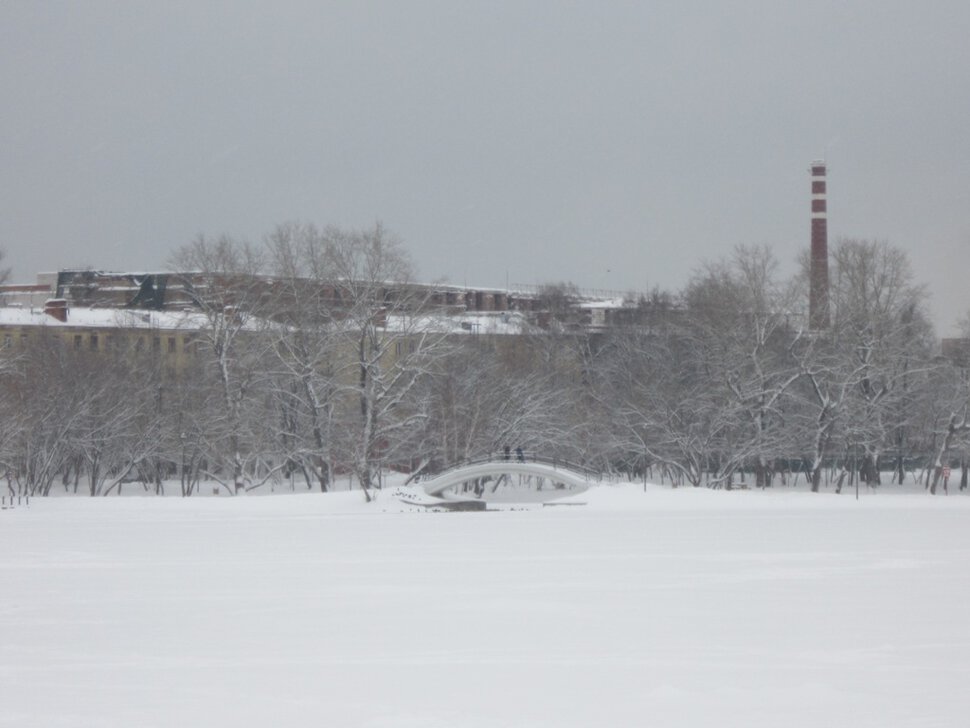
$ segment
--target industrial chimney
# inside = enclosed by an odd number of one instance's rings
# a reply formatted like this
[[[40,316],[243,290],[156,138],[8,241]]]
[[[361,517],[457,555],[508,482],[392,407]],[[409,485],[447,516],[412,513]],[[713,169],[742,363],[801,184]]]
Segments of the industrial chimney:
[[[827,235],[826,180],[826,162],[816,161],[811,164],[811,250],[809,306],[809,323],[812,330],[822,330],[828,328],[830,319],[829,308],[829,289]]]

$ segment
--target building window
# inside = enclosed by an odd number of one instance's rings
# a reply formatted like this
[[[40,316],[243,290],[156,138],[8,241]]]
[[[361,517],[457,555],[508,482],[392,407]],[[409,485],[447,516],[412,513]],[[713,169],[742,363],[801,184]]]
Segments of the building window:
[[[79,334],[74,336],[74,347],[76,350],[81,348],[82,346],[82,335]]]
[[[152,348],[153,352],[159,352],[161,347],[160,341],[160,337],[154,336],[152,342]]]
[[[176,354],[176,337],[168,337],[168,353],[172,354]]]
[[[89,348],[92,350],[98,350],[98,334],[91,334],[89,341]]]

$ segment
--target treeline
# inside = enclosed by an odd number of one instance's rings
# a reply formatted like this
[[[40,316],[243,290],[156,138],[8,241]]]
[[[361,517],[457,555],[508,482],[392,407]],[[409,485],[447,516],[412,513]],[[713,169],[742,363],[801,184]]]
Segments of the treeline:
[[[682,291],[642,298],[630,323],[592,334],[556,324],[569,315],[567,302],[559,301],[547,325],[512,336],[459,333],[427,305],[428,288],[409,285],[412,269],[401,243],[379,226],[362,232],[286,224],[257,245],[203,237],[175,253],[171,267],[182,272],[204,322],[194,331],[197,353],[173,366],[149,351],[126,348],[112,352],[74,350],[52,335],[32,338],[26,349],[5,351],[0,386],[5,416],[0,422],[0,468],[10,491],[45,496],[57,488],[94,495],[114,493],[131,481],[158,492],[175,481],[184,496],[212,481],[229,494],[284,482],[296,487],[326,491],[348,474],[369,495],[388,468],[427,473],[510,446],[627,478],[663,475],[676,483],[731,488],[744,481],[763,488],[796,469],[818,489],[831,478],[837,488],[853,477],[873,485],[902,478],[917,465],[935,493],[945,465],[961,465],[960,485],[966,487],[970,392],[967,370],[939,356],[934,332],[924,313],[926,291],[915,282],[906,254],[885,244],[848,240],[836,244],[831,260],[830,326],[822,332],[806,329],[807,274],[783,280],[768,248],[738,248],[730,259],[702,267]]]

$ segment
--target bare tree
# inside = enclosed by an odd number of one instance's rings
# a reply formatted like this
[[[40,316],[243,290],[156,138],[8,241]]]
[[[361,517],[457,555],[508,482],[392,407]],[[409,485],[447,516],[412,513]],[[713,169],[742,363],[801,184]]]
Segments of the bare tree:
[[[435,364],[433,377],[429,379],[430,429],[433,433],[434,455],[445,465],[517,447],[551,458],[569,458],[572,440],[571,434],[578,421],[571,409],[577,389],[580,366],[576,337],[560,337],[542,331],[523,336],[470,334],[454,336],[457,341]]]
[[[860,477],[870,485],[880,484],[879,458],[895,436],[897,450],[901,458],[907,418],[911,411],[907,401],[909,387],[929,355],[932,339],[932,329],[922,310],[926,291],[915,283],[908,258],[904,252],[885,243],[846,239],[838,242],[833,251],[832,284],[833,322],[831,336],[836,337],[843,354],[858,378],[847,402],[846,443],[847,453],[858,449],[861,453]]]
[[[334,324],[341,351],[352,354],[334,375],[344,390],[354,394],[356,412],[346,420],[347,447],[352,454],[354,472],[368,500],[371,487],[377,486],[381,463],[405,455],[398,450],[406,432],[427,416],[415,402],[416,384],[432,373],[433,361],[447,349],[447,328],[427,312],[431,288],[412,285],[411,263],[399,241],[378,223],[371,229],[349,232],[333,228],[326,230],[328,266],[334,272],[342,309],[340,320]]]
[[[321,491],[326,491],[332,482],[335,466],[334,433],[339,385],[336,374],[340,366],[340,338],[337,334],[343,311],[339,294],[341,287],[331,267],[330,240],[312,225],[290,223],[278,226],[266,240],[279,293],[274,319],[281,324],[277,330],[275,351],[279,365],[276,390],[281,410],[281,438],[293,468],[300,469],[309,484],[316,479]]]
[[[4,463],[10,484],[16,483],[17,492],[32,495],[48,495],[59,476],[65,476],[72,458],[72,439],[78,430],[78,424],[85,414],[87,394],[83,387],[74,386],[70,376],[76,369],[73,352],[64,347],[58,335],[46,333],[33,337],[27,348],[17,360],[6,381],[11,407],[7,421],[12,427],[5,439]]]
[[[727,433],[731,446],[723,476],[727,478],[746,461],[753,461],[757,486],[762,487],[772,484],[772,459],[790,450],[792,432],[784,427],[784,406],[800,374],[791,357],[791,350],[803,335],[800,318],[794,314],[795,289],[791,283],[777,281],[776,262],[769,248],[739,246],[729,261],[705,266],[688,285],[685,297],[689,313],[687,333],[694,341],[694,354],[700,358],[712,384],[724,394],[723,406],[743,426],[734,433]]]
[[[604,411],[611,413],[603,421],[613,424],[609,431],[616,458],[625,463],[640,461],[638,466],[625,468],[644,472],[655,464],[671,474],[673,483],[683,479],[693,485],[700,485],[711,465],[710,456],[718,448],[726,422],[720,417],[721,409],[704,370],[696,366],[700,359],[691,355],[692,339],[679,335],[677,328],[669,323],[651,330],[634,327],[614,331],[598,357],[596,393]]]
[[[120,357],[109,357],[93,352],[75,352],[74,361],[65,384],[81,396],[77,403],[79,411],[69,439],[72,450],[83,464],[90,496],[109,494],[142,465],[158,453],[162,428],[158,411],[160,406],[161,384],[157,366],[146,366],[145,357],[140,355],[141,366],[129,367],[132,362]]]
[[[958,327],[960,332],[960,335],[964,338],[970,339],[970,310],[968,310],[966,314],[962,317],[958,323]]]
[[[266,315],[273,310],[273,290],[263,276],[264,262],[262,252],[258,249],[225,236],[212,240],[200,236],[192,243],[178,250],[173,257],[172,263],[183,286],[201,312],[203,323],[199,331],[200,352],[205,358],[220,395],[221,409],[218,417],[209,422],[208,437],[214,446],[208,475],[218,480],[231,494],[243,491],[247,484],[247,463],[254,464],[261,460],[261,437],[248,436],[265,421],[261,413],[260,382],[266,371],[265,360],[272,344],[269,337],[260,335],[260,329],[267,324]],[[220,469],[211,465],[225,466],[229,476],[228,484]]]
[[[925,485],[931,494],[936,494],[941,481],[945,492],[949,487],[943,468],[948,468],[952,459],[959,455],[966,471],[966,451],[970,442],[970,377],[967,370],[941,358],[937,360],[927,373],[926,384],[922,388],[918,399],[926,413],[926,420],[930,435],[926,440],[926,447],[931,453],[930,460],[931,466]]]
[[[562,282],[546,283],[539,287],[537,293],[537,304],[541,312],[545,315],[541,321],[543,325],[561,329],[577,323],[574,319],[576,311],[575,304],[579,297],[578,287],[572,282],[560,281]]]

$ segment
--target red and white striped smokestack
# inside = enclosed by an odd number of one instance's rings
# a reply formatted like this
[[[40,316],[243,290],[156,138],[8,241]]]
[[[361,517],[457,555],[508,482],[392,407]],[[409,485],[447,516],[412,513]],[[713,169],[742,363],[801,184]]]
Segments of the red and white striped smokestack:
[[[816,161],[811,164],[812,189],[811,206],[811,254],[809,308],[809,321],[811,329],[818,330],[829,328],[829,286],[827,240],[826,165],[825,161]]]

